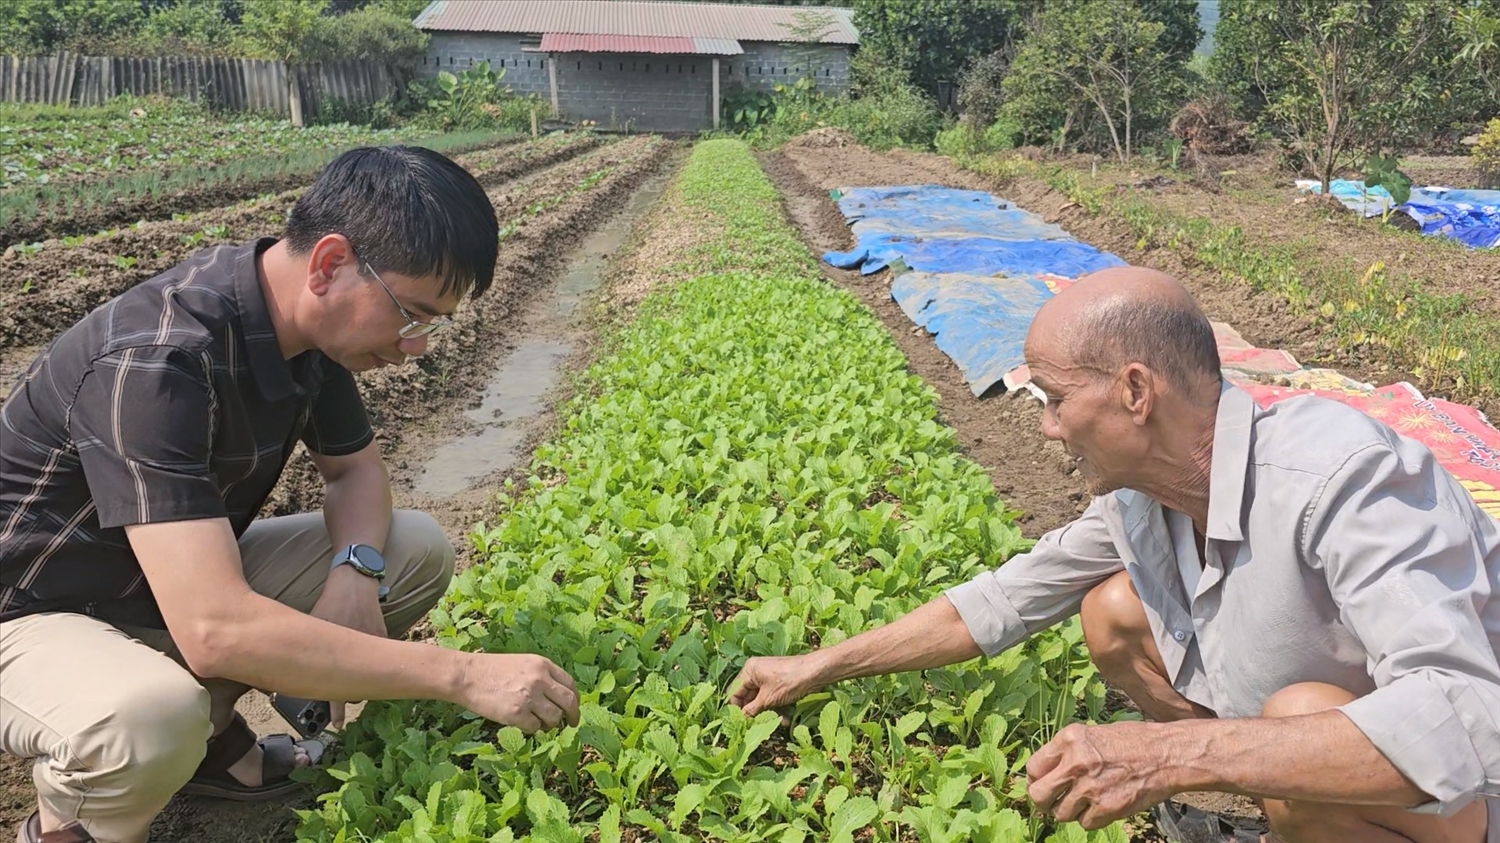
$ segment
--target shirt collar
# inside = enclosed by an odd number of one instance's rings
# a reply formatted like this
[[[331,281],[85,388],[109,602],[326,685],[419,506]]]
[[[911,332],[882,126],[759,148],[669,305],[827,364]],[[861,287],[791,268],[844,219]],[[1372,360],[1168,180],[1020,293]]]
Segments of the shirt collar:
[[[242,247],[233,267],[235,296],[250,369],[263,397],[270,402],[282,401],[295,396],[299,390],[287,361],[282,355],[262,289],[259,282],[258,257],[277,242],[276,238],[264,237]]]
[[[1253,423],[1257,412],[1256,404],[1248,393],[1232,385],[1226,380],[1222,385],[1216,417],[1211,459],[1207,538],[1234,541],[1243,541],[1242,517],[1247,473],[1251,456]]]

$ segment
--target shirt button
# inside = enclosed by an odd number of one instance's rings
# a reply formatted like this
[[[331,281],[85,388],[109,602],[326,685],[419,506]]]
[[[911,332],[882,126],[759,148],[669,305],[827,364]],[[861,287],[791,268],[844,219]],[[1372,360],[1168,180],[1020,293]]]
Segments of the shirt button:
[[[1173,637],[1176,641],[1181,642],[1185,640],[1188,636],[1188,634],[1182,630],[1178,630],[1173,633]]]

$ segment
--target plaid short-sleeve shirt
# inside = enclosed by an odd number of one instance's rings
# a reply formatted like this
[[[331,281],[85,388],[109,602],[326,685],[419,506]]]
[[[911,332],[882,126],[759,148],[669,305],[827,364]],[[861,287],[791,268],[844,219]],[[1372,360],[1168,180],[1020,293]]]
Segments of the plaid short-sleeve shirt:
[[[212,248],[105,303],[56,339],[35,361],[0,408],[0,621],[46,611],[84,612],[115,623],[163,627],[161,616],[124,532],[127,525],[227,517],[238,536],[258,514],[299,438],[315,453],[341,456],[364,448],[374,436],[351,373],[315,350],[287,360],[281,354],[258,278],[257,257],[276,241],[268,238],[244,245]]]

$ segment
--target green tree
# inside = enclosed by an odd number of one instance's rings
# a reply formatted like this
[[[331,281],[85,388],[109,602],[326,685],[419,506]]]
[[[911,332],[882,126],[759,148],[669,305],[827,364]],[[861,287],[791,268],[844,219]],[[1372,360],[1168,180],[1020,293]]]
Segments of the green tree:
[[[300,126],[305,125],[300,92],[295,72],[298,65],[307,60],[316,45],[315,40],[323,14],[329,9],[329,0],[277,0],[247,5],[240,27],[242,40],[249,50],[264,57],[281,61],[286,64],[287,87],[293,125]]]
[[[939,82],[957,80],[961,70],[971,59],[991,53],[1018,35],[1021,30],[1023,10],[1029,6],[1024,0],[854,0],[854,24],[860,33],[862,50],[869,49],[882,53],[907,70],[912,83],[925,90],[934,90]]]
[[[1003,85],[1006,101],[1004,113],[1016,119],[1024,133],[1035,139],[1049,126],[1064,139],[1077,123],[1093,123],[1119,161],[1129,161],[1144,130],[1159,125],[1179,102],[1184,91],[1185,55],[1167,52],[1166,25],[1149,19],[1141,7],[1112,0],[1073,0],[1048,4],[1033,17]]]
[[[380,10],[404,18],[409,22],[426,9],[432,0],[331,0],[330,13],[340,16],[363,10]]]
[[[1319,179],[1326,191],[1336,171],[1415,137],[1421,125],[1433,126],[1458,93],[1476,86],[1454,61],[1454,2],[1407,3],[1384,0],[1300,0],[1283,4],[1266,0],[1224,0],[1216,39],[1218,51],[1210,64],[1213,76],[1232,95],[1238,97],[1245,113],[1278,136],[1295,161]]]
[[[1458,58],[1471,66],[1486,89],[1492,104],[1500,104],[1500,3],[1493,3],[1488,5],[1478,4],[1458,11],[1455,22],[1463,45]]]
[[[32,54],[51,53],[75,41],[83,41],[138,30],[147,15],[147,5],[141,0],[9,0],[0,14],[0,49],[9,52]]]
[[[305,59],[312,60],[375,58],[390,62],[407,62],[422,54],[429,44],[430,36],[412,25],[411,19],[374,4],[334,17],[322,17],[308,36]]]
[[[179,0],[179,2],[163,4],[153,8],[140,31],[140,42],[156,55],[207,52],[219,49],[232,40],[233,27],[226,17],[222,3],[199,0]]]

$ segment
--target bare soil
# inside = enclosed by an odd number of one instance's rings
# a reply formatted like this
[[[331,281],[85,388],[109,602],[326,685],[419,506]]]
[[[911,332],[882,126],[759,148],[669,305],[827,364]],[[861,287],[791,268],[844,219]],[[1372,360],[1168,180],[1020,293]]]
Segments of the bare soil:
[[[310,182],[316,173],[306,172],[267,172],[260,175],[141,197],[119,197],[112,203],[97,207],[59,211],[50,208],[33,220],[15,221],[0,227],[0,249],[13,244],[89,233],[142,220],[169,219],[172,215],[196,212],[221,207],[229,203],[298,188]],[[525,137],[514,137],[501,140],[483,148],[492,151],[523,144]]]
[[[1386,264],[1388,276],[1399,282],[1411,281],[1430,294],[1466,293],[1482,311],[1500,316],[1500,250],[1474,251],[1446,238],[1427,237],[1372,218],[1363,219],[1335,201],[1298,190],[1294,184],[1297,174],[1280,169],[1271,154],[1214,159],[1208,168],[1225,176],[1205,182],[1188,162],[1177,172],[1139,162],[1131,166],[1098,165],[1081,155],[1051,161],[1087,175],[1085,186],[1112,185],[1125,194],[1148,195],[1151,203],[1181,216],[1209,218],[1221,226],[1239,226],[1249,241],[1291,248],[1300,263],[1360,275],[1377,260]],[[1402,163],[1415,184],[1470,188],[1477,184],[1477,175],[1464,157],[1417,156]],[[1391,218],[1397,222],[1410,222],[1403,214]]]
[[[430,443],[463,430],[467,423],[460,413],[497,361],[537,322],[527,306],[554,282],[575,242],[618,211],[641,183],[679,159],[672,144],[646,136],[604,146],[592,139],[568,155],[534,155],[529,167],[518,167],[511,158],[495,164],[533,175],[502,184],[489,193],[502,220],[515,216],[539,200],[574,189],[589,175],[603,170],[607,174],[589,189],[541,212],[502,242],[495,283],[487,295],[461,309],[457,327],[443,334],[419,364],[361,375],[361,389],[392,468],[396,505],[420,507],[441,521],[462,557],[470,546],[465,536],[472,525],[486,515],[491,497],[488,481],[445,498],[420,497],[410,490]],[[291,840],[296,821],[291,809],[312,807],[311,792],[255,805],[179,796],[153,822],[151,839],[157,843],[260,843]],[[35,808],[28,762],[0,755],[0,841]],[[316,508],[321,502],[321,485],[304,458],[290,466],[267,508],[268,514]],[[242,233],[226,239],[248,239],[274,227],[266,218],[289,206],[292,199],[283,197],[279,204],[236,211],[231,219]],[[285,725],[259,694],[248,695],[239,708],[254,729],[263,734],[285,731]],[[10,380],[41,348],[36,345],[0,347],[0,376]],[[61,317],[47,318],[43,309],[29,320],[44,340],[71,323]],[[532,420],[526,439],[528,453],[554,422],[549,411]],[[158,257],[168,267],[191,251],[172,241],[176,230],[153,234],[176,252]],[[151,275],[115,280],[116,292]],[[573,363],[581,366],[587,359],[587,341]],[[548,163],[572,158],[585,149],[592,152],[546,169]],[[76,257],[81,248],[57,249]],[[478,171],[481,182],[497,182]],[[67,266],[60,258],[50,265]]]
[[[220,243],[244,241],[279,232],[302,187],[178,219],[159,220],[91,236],[72,247],[57,239],[45,241],[37,252],[8,249],[0,256],[0,277],[6,280],[0,291],[0,358],[8,356],[12,347],[43,344],[111,297],[174,266],[194,252]],[[603,141],[591,136],[559,136],[454,158],[472,171],[485,187],[503,184],[598,148]],[[0,389],[9,389],[8,379]]]

